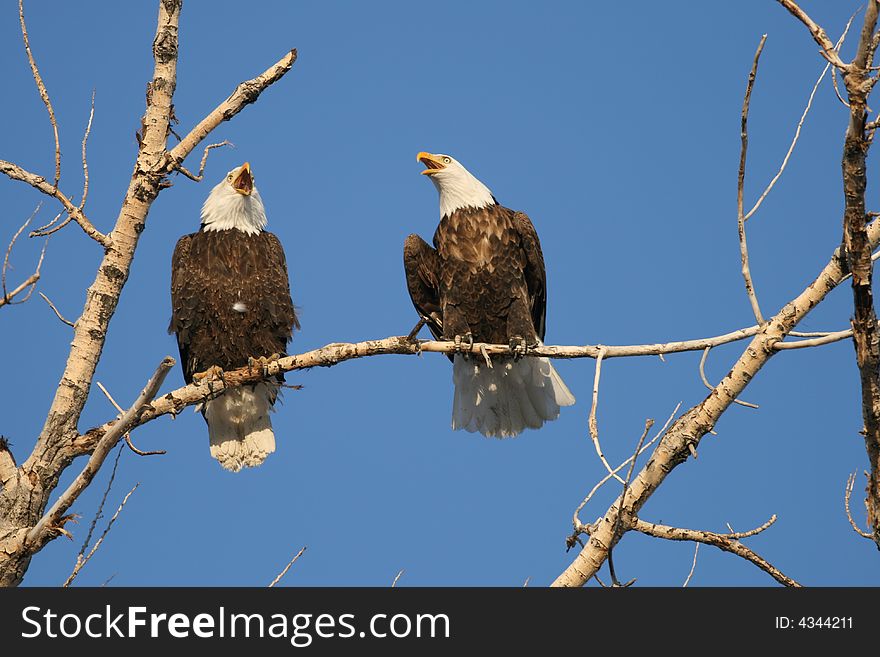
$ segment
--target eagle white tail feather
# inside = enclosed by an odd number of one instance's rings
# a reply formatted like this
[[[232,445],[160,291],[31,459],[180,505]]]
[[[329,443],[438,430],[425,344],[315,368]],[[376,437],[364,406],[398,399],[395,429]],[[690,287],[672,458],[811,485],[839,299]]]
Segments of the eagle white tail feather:
[[[222,467],[236,473],[243,467],[254,467],[260,465],[275,448],[275,439],[269,414],[272,409],[277,392],[274,385],[266,383],[260,383],[255,386],[245,386],[229,390],[220,397],[205,404],[204,413],[209,429],[210,447],[211,456],[219,461]]]
[[[504,437],[515,436],[527,428],[539,429],[545,422],[558,418],[561,406],[574,405],[575,398],[547,358],[525,358],[515,361],[511,358],[495,359],[491,368],[477,358],[466,359],[457,353],[454,357],[453,368],[454,394],[452,428],[481,433],[490,437]]]

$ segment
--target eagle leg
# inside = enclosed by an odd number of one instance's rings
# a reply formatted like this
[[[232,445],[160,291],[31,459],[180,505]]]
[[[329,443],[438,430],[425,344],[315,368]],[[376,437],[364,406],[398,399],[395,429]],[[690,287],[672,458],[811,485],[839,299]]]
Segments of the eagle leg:
[[[422,327],[428,323],[428,318],[424,315],[420,315],[420,319],[414,327],[407,336],[407,341],[411,342],[416,340],[418,334]]]

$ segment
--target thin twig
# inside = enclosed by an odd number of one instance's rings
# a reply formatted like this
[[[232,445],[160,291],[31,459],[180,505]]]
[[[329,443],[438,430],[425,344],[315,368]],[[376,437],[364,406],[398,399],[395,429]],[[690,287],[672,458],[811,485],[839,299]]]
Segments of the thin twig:
[[[845,490],[845,510],[849,521],[854,531],[861,536],[870,540],[874,540],[872,534],[861,529],[859,527],[852,516],[850,506],[850,502],[856,478],[856,474],[854,471],[848,478]]]
[[[576,533],[580,533],[578,529],[584,527],[579,518],[579,513],[585,507],[596,492],[606,483],[611,479],[613,475],[609,473],[602,478],[593,488],[576,509],[573,516],[573,522]],[[639,455],[649,448],[655,442],[661,437],[669,426],[679,409],[682,402],[679,402],[674,409],[661,429],[641,449]],[[618,472],[633,460],[636,455],[632,455],[614,469],[614,473]]]
[[[596,360],[594,380],[592,394],[592,402],[589,414],[588,427],[591,438],[598,456],[608,472],[622,484],[624,480],[615,474],[603,453],[599,440],[599,436],[596,416],[597,414],[599,387],[602,361],[605,354],[604,347],[600,347]]]
[[[775,579],[786,586],[795,587],[801,587],[799,583],[787,576],[767,561],[741,543],[738,539],[749,537],[764,531],[776,521],[777,517],[773,515],[768,522],[757,528],[746,532],[722,534],[700,530],[685,529],[647,522],[634,517],[630,527],[647,535],[669,540],[699,542],[714,546],[748,560],[769,574]]]
[[[71,327],[75,327],[75,324],[64,317],[62,315],[53,303],[44,293],[40,292],[39,296],[43,298],[49,306],[54,312],[58,319],[67,325]]]
[[[779,342],[774,345],[774,349],[781,350],[787,350],[814,347],[837,342],[852,337],[853,333],[851,328],[846,330],[832,333],[816,338],[797,341],[787,341]]]
[[[816,92],[832,64],[827,63],[815,83],[809,96],[808,101],[798,123],[790,145],[777,172],[749,212],[742,219],[746,222],[758,209],[782,175],[798,142],[804,122],[811,108]],[[835,47],[838,52],[846,37],[854,19],[858,12],[854,12],[848,21],[842,34]],[[837,92],[835,70],[832,74],[835,90]],[[845,105],[850,106],[840,96],[838,91],[838,96]]]
[[[28,34],[24,16],[23,5],[23,0],[19,0],[19,12],[20,24],[25,48],[30,67],[41,98],[47,110],[54,135],[55,151],[55,174],[53,188],[57,192],[60,179],[61,171],[61,153],[58,129],[53,107],[46,88],[34,58],[30,47]]]
[[[700,544],[699,542],[695,542],[695,548],[694,552],[693,561],[690,571],[686,579],[683,584],[683,588],[688,587],[690,581],[694,573],[697,561],[698,552]]]
[[[0,307],[7,305],[26,303],[32,295],[41,276],[41,269],[48,243],[48,237],[42,247],[40,255],[33,274],[32,274],[14,289],[11,293],[7,293],[4,279],[3,281],[3,295],[0,299]],[[26,288],[29,288],[26,295],[21,299],[15,301],[15,297],[22,293]],[[5,278],[7,263],[4,261],[3,274]],[[9,255],[7,250],[7,257]]]
[[[305,546],[299,550],[299,551],[291,560],[287,565],[273,580],[268,586],[270,588],[275,586],[285,575],[292,566],[300,557],[304,553],[308,546]]]
[[[174,358],[166,357],[160,364],[146,386],[129,409],[121,416],[103,436],[95,447],[84,468],[44,515],[28,533],[25,539],[25,547],[40,546],[52,538],[52,534],[63,530],[63,524],[67,519],[62,516],[78,498],[81,493],[88,487],[112,448],[135,421],[158,392],[166,376],[175,363]]]
[[[699,365],[699,371],[702,381],[708,390],[712,390],[715,388],[709,382],[705,373],[705,362],[712,347],[707,347],[703,352]],[[734,403],[747,407],[755,409],[759,409],[758,405],[738,399],[734,399]]]
[[[94,115],[95,103],[95,90],[92,91],[91,102],[89,118],[82,142],[82,163],[84,180],[83,193],[79,208],[81,212],[84,208],[88,196],[89,188],[89,175],[86,152],[86,148],[92,125]]]
[[[18,238],[27,227],[39,211],[42,205],[42,200],[32,213],[20,227],[13,236],[8,245],[5,253],[2,268],[2,274],[0,274],[0,281],[2,281],[2,290],[4,299],[8,297],[6,279],[9,266],[9,260],[11,253]]]
[[[826,64],[810,93],[807,104],[796,127],[794,136],[779,168],[777,172],[771,180],[754,205],[744,216],[742,220],[747,221],[754,215],[770,192],[781,177],[798,142],[804,122],[811,108],[816,93],[819,86],[830,68],[830,64]]]
[[[737,188],[737,220],[741,257],[741,270],[746,290],[755,318],[760,326],[765,322],[760,309],[750,271],[748,251],[745,229],[745,221],[743,201],[748,142],[748,131],[747,126],[751,95],[756,77],[760,57],[767,38],[765,33],[761,39],[755,54],[751,70],[749,75],[741,113],[741,148]]]
[[[91,522],[85,538],[77,557],[77,561],[84,556],[86,550],[91,542],[91,538],[98,522],[102,517],[103,508],[113,485],[123,449],[121,445],[117,451],[113,466],[102,498],[99,504],[95,514]]]
[[[167,454],[166,450],[143,451],[134,446],[130,436],[130,432],[126,432],[124,436],[127,446],[135,453],[141,456],[162,455]],[[95,383],[111,403],[120,413],[123,413],[124,411],[101,382],[99,381]]]
[[[401,569],[397,574],[394,579],[391,585],[392,588],[396,587],[397,584],[400,578],[404,572],[404,569]]]
[[[42,236],[42,231],[46,230],[50,228],[60,219],[64,212],[62,211],[55,215],[53,219],[45,225],[37,228],[29,234],[29,237]],[[71,217],[67,217],[67,221],[69,221]]]
[[[96,515],[92,523],[88,534],[80,552],[77,557],[77,561],[71,574],[62,585],[62,587],[68,587],[73,581],[81,570],[98,550],[125,506],[131,496],[139,486],[140,482],[136,483],[134,487],[126,494],[114,514],[111,518],[104,530],[87,555],[83,555],[90,541],[92,533],[99,518],[105,501],[112,485],[113,480],[121,451],[121,447],[118,452],[112,475],[109,483]]]
[[[201,182],[203,179],[204,172],[209,153],[210,150],[224,146],[234,146],[231,142],[225,140],[219,143],[211,144],[205,147],[198,174],[193,174],[180,163],[175,164],[174,168],[183,174],[188,178],[196,182]]]
[[[628,489],[634,470],[637,458],[640,453],[646,437],[654,423],[653,419],[650,418],[645,420],[645,426],[631,459],[630,467],[627,474],[620,497],[620,509],[626,504],[626,496]],[[630,580],[627,584],[621,584],[618,580],[614,571],[612,557],[613,547],[609,546],[608,557],[609,570],[612,578],[612,586],[618,587],[619,586],[628,587],[634,583],[635,579]],[[618,514],[614,530],[613,535],[617,536],[620,529],[622,514]]]

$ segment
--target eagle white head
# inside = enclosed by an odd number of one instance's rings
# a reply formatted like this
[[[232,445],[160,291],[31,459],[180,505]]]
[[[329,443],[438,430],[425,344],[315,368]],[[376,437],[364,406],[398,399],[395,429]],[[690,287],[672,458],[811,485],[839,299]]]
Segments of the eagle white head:
[[[212,189],[201,210],[201,223],[204,231],[219,231],[237,229],[247,234],[258,234],[268,224],[263,203],[255,184],[249,163],[244,164],[228,172],[224,179]]]
[[[427,168],[420,173],[428,176],[439,191],[440,211],[441,217],[450,215],[456,210],[469,207],[477,209],[496,204],[495,200],[490,190],[453,157],[445,154],[434,154],[420,151],[417,155],[417,161],[423,163]]]

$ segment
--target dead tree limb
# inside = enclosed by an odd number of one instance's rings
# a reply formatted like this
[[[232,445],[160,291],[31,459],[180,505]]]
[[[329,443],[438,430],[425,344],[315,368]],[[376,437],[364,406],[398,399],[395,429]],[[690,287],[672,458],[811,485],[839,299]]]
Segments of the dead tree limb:
[[[680,541],[691,541],[715,546],[722,550],[739,556],[751,562],[782,584],[791,587],[801,587],[798,582],[787,576],[765,559],[741,543],[739,539],[756,535],[771,526],[776,520],[775,514],[770,520],[754,530],[739,533],[721,534],[700,530],[687,529],[674,527],[647,522],[638,518],[632,519],[631,528],[641,533],[662,539]],[[696,552],[693,563],[696,564]]]

